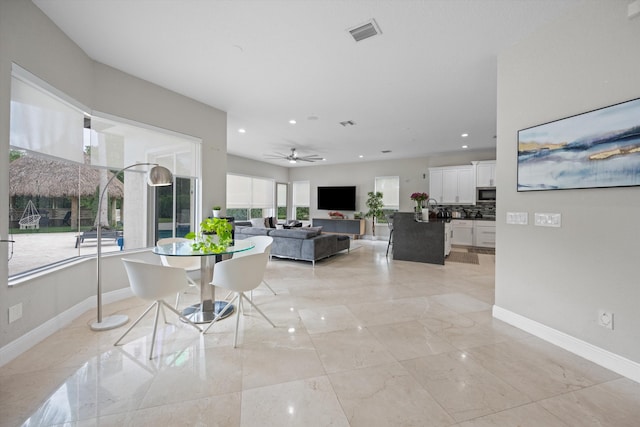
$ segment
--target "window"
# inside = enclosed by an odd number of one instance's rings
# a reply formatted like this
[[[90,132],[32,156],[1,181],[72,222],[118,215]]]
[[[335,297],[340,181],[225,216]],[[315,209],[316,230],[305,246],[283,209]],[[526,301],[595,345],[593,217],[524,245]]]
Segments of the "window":
[[[399,176],[386,176],[384,177],[375,177],[375,191],[383,193],[383,211],[385,215],[385,219],[378,222],[386,223],[386,219],[394,212],[399,210]]]
[[[177,174],[176,185],[167,188],[177,192],[180,175],[185,176],[190,185],[199,175],[200,142],[195,139],[105,115],[87,113],[88,108],[82,106],[15,64],[12,70],[11,97],[9,195],[9,229],[15,242],[8,266],[10,277],[15,277],[81,256],[94,256],[97,251],[96,233],[99,195],[109,182],[102,205],[101,226],[110,228],[110,239],[103,237],[102,252],[145,247],[154,242],[156,223],[148,205],[155,195],[146,184],[146,173],[151,166],[141,166],[113,175],[123,168],[138,163],[159,163]],[[191,200],[187,203],[192,207],[197,194],[191,185],[188,191]],[[35,247],[46,247],[47,251],[27,251],[22,248]],[[178,201],[174,197],[170,211],[175,213]],[[189,215],[189,227],[195,220]]]
[[[274,194],[275,190],[275,185],[274,180],[262,178],[244,176],[232,174],[227,174],[227,215],[233,217],[237,221],[245,221],[254,218],[261,218],[274,216],[275,210]]]
[[[310,196],[310,185],[308,181],[297,181],[293,183],[293,219],[300,220],[309,220]]]

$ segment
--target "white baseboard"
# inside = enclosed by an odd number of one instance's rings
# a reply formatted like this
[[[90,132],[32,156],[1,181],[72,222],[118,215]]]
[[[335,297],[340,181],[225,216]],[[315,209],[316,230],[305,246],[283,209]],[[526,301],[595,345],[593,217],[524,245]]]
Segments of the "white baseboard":
[[[73,320],[82,315],[87,311],[96,308],[97,302],[96,297],[92,296],[82,301],[20,337],[1,348],[0,349],[0,367],[14,359],[43,340],[71,323]],[[103,294],[103,304],[108,304],[134,296],[133,295],[129,286],[121,289]]]
[[[495,305],[493,307],[493,317],[512,325],[548,342],[606,368],[632,380],[640,383],[640,364],[576,338],[565,333],[554,329],[535,321]]]

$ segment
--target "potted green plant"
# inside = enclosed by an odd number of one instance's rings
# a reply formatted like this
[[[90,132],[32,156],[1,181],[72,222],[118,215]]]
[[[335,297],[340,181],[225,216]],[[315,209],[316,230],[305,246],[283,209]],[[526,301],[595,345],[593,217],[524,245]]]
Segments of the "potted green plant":
[[[218,218],[220,214],[222,208],[221,207],[221,206],[216,205],[212,207],[212,214],[214,218]]]
[[[217,253],[221,252],[232,243],[232,224],[225,219],[219,218],[208,218],[200,223],[200,230],[198,233],[192,232],[188,233],[185,238],[194,240],[192,247],[195,251],[199,251],[205,253]]]
[[[375,238],[375,228],[376,220],[379,219],[384,218],[384,213],[382,209],[384,205],[383,202],[383,194],[380,192],[368,192],[368,198],[366,204],[368,211],[365,215],[366,218],[372,218],[372,233]]]

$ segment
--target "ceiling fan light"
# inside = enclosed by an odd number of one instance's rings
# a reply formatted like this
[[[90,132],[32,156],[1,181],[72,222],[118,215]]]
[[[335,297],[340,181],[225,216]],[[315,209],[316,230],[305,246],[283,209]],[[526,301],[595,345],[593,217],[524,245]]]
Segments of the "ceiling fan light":
[[[295,164],[296,162],[296,160],[294,159],[290,159],[289,162],[291,164]]]

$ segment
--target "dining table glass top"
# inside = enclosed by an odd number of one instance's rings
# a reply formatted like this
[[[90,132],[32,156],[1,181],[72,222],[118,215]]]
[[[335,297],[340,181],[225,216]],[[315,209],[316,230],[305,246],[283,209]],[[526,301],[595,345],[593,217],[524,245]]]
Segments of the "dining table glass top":
[[[204,252],[192,249],[192,241],[178,242],[155,246],[152,250],[153,254],[168,256],[206,256],[232,254],[249,250],[256,246],[248,239],[245,240],[235,240],[233,244],[225,248],[218,252]]]

